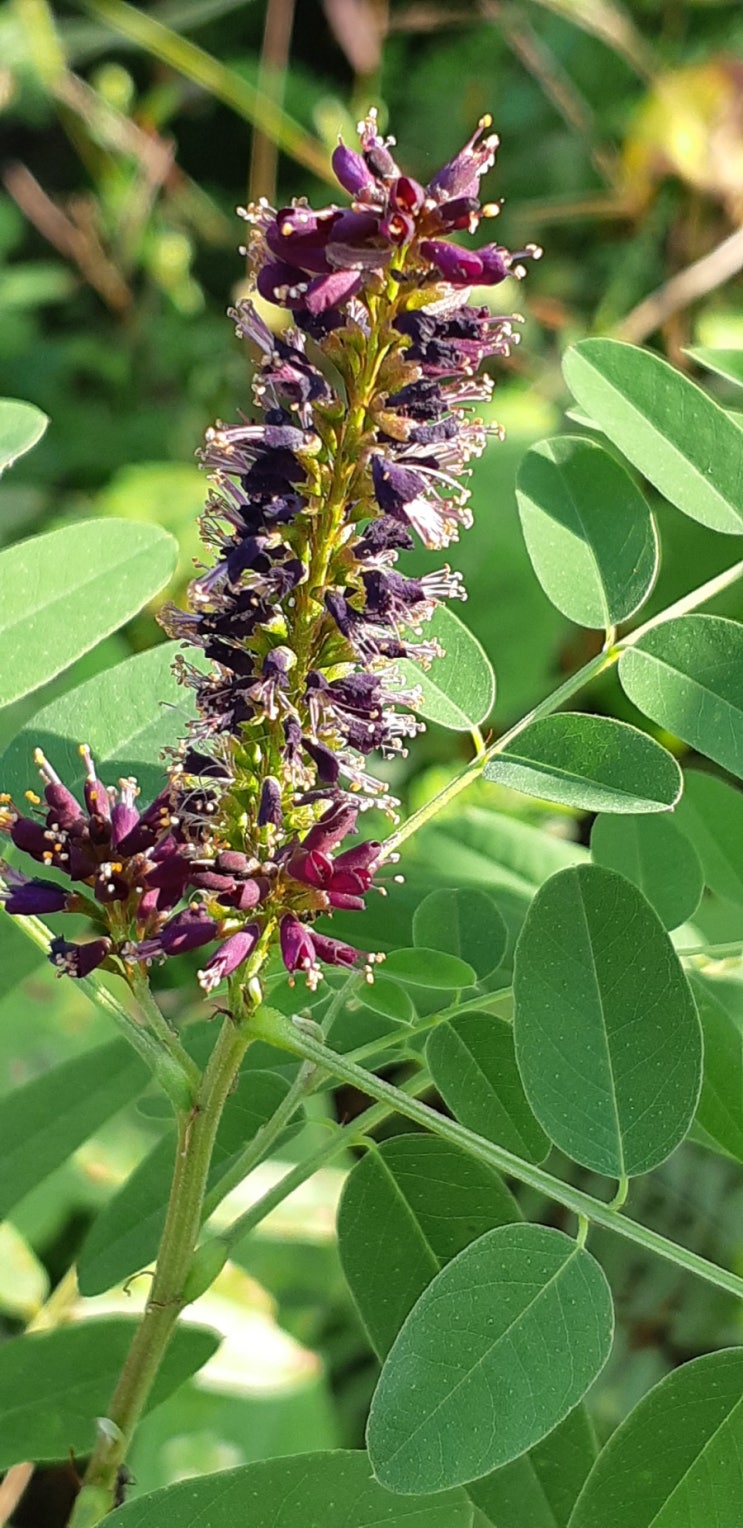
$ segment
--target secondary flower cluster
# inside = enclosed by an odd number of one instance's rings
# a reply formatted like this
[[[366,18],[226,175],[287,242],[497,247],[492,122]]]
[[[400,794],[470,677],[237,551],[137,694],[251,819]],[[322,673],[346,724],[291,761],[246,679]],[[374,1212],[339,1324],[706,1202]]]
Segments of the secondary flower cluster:
[[[449,239],[499,210],[479,203],[479,179],[493,164],[497,141],[486,118],[465,147],[424,186],[401,172],[372,112],[360,126],[360,150],[338,144],[332,166],[352,204],[312,210],[303,199],[277,211],[263,202],[241,212],[252,228],[247,254],[258,297],[287,311],[275,334],[250,298],[230,314],[257,354],[253,401],[263,417],[208,430],[202,457],[211,485],[200,528],[211,559],[190,585],[188,609],[168,608],[161,619],[167,631],[197,653],[179,658],[179,677],[194,690],[197,718],[173,763],[169,790],[124,833],[115,824],[135,808],[128,784],[114,806],[91,774],[86,787],[87,820],[68,803],[66,818],[57,809],[63,787],[47,772],[48,825],[18,816],[10,829],[17,844],[39,858],[91,886],[99,905],[124,908],[117,931],[72,954],[58,941],[55,958],[78,972],[110,954],[146,961],[219,940],[201,978],[208,991],[276,937],[286,968],[317,982],[321,963],[371,966],[375,958],[317,931],[316,919],[336,908],[361,910],[378,868],[380,845],[368,840],[343,849],[364,807],[397,805],[369,767],[369,754],[398,755],[422,725],[414,716],[419,693],[396,666],[404,659],[428,667],[442,649],[422,631],[442,599],[466,597],[460,575],[448,569],[412,578],[397,570],[398,556],[416,543],[442,550],[472,521],[466,477],[488,434],[470,406],[491,397],[492,380],[476,375],[484,358],[507,355],[516,338],[513,319],[467,302],[469,286],[491,286],[524,274],[523,258],[540,254],[533,245],[515,254],[492,242],[472,251]],[[56,910],[62,892],[31,883],[12,890],[8,911]]]

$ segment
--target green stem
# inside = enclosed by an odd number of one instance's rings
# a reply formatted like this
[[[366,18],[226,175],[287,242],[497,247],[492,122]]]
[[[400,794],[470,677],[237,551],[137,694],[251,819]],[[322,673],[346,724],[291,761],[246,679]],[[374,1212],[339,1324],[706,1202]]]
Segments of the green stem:
[[[347,1125],[337,1127],[332,1137],[291,1169],[275,1184],[216,1238],[230,1249],[237,1245],[274,1210],[319,1170],[351,1146],[357,1145],[379,1125],[385,1122],[397,1109],[388,1104],[376,1103]],[[399,1092],[406,1097],[415,1097],[431,1088],[433,1082],[426,1072],[420,1072],[401,1085]]]
[[[149,1298],[108,1410],[106,1431],[100,1433],[70,1523],[70,1528],[92,1528],[111,1506],[118,1471],[125,1458],[136,1425],[142,1413],[185,1299],[184,1291],[201,1225],[206,1183],[220,1117],[253,1034],[227,1018],[207,1065],[194,1109],[179,1113],[175,1166],[166,1219]]]
[[[218,1179],[204,1199],[202,1215],[202,1222],[206,1221],[213,1211],[233,1188],[239,1185],[256,1167],[262,1163],[295,1114],[302,1100],[319,1081],[318,1068],[315,1062],[304,1062],[283,1100],[270,1118],[258,1131],[229,1169]]]
[[[135,965],[131,968],[130,981],[131,989],[138,1005],[145,1017],[149,1028],[194,1089],[198,1088],[201,1078],[201,1073],[198,1066],[185,1049],[177,1034],[164,1017],[152,993],[148,978],[139,965]]]
[[[620,1214],[610,1205],[554,1177],[543,1169],[524,1161],[503,1148],[478,1136],[457,1122],[444,1116],[323,1045],[279,1014],[265,1010],[255,1015],[250,1027],[255,1037],[316,1062],[337,1078],[361,1090],[426,1129],[457,1146],[498,1171],[514,1178],[594,1224],[619,1236],[739,1298],[743,1298],[743,1278],[718,1266],[650,1229]]]
[[[191,1105],[193,1086],[200,1080],[198,1070],[168,1027],[168,1041],[166,1049],[160,1037],[141,1024],[103,984],[97,972],[78,980],[78,984],[84,989],[91,1001],[108,1013],[121,1033],[138,1053],[170,1099],[176,1112]],[[14,923],[48,956],[52,936],[41,920],[33,916],[15,916]],[[183,1065],[180,1055],[186,1058],[187,1066]],[[157,1010],[161,1024],[166,1024]]]
[[[404,842],[448,805],[464,790],[479,777],[488,759],[503,752],[513,740],[534,722],[553,713],[587,684],[618,662],[623,652],[637,644],[647,633],[665,622],[691,612],[737,582],[743,575],[743,561],[739,561],[658,613],[612,646],[608,646],[556,689],[488,748],[477,756],[460,774],[385,840],[379,860],[387,859]]]

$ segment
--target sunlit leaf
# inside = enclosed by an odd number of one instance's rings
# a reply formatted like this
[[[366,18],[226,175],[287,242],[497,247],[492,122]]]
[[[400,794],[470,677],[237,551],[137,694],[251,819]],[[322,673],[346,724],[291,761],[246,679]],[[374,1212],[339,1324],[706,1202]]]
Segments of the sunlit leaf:
[[[38,688],[138,612],[167,581],[175,566],[178,548],[173,538],[158,527],[111,519],[83,521],[14,545],[0,554],[0,702],[2,706]]]
[[[483,772],[486,778],[537,797],[588,811],[631,813],[666,811],[676,803],[682,788],[681,770],[672,755],[651,737],[628,724],[605,716],[574,713],[560,713],[538,720],[523,730],[504,750],[489,759]]]
[[[40,747],[71,790],[80,788],[86,771],[78,749],[81,742],[90,745],[101,779],[114,785],[120,777],[136,776],[145,802],[151,799],[164,787],[164,765],[161,755],[164,748],[175,745],[185,734],[193,713],[192,692],[178,683],[171,667],[181,644],[171,641],[136,655],[86,681],[34,714],[0,757],[1,786],[20,802],[28,786],[39,782],[32,760],[35,747]]]
[[[527,1097],[543,1128],[559,1148],[581,1164],[616,1177],[646,1172],[666,1158],[689,1130],[700,1092],[702,1052],[701,1031],[691,991],[665,929],[641,892],[622,876],[598,866],[586,865],[555,875],[538,893],[528,913],[515,951],[514,1022],[517,1059]]]
[[[413,1493],[436,1490],[478,1478],[521,1455],[555,1428],[581,1399],[605,1363],[612,1342],[613,1318],[611,1297],[603,1272],[589,1253],[559,1231],[531,1224],[496,1228],[465,1249],[431,1282],[409,1315],[384,1364],[372,1404],[367,1433],[370,1456],[377,1478],[391,1489]]]
[[[0,475],[21,456],[33,448],[43,435],[49,422],[48,417],[33,404],[13,399],[0,398]]]
[[[538,443],[525,454],[517,479],[517,497],[526,546],[539,581],[554,605],[571,620],[580,625],[607,629],[625,620],[641,606],[654,584],[658,560],[658,542],[652,515],[640,491],[625,471],[603,447],[582,437],[566,436]]]
[[[424,630],[425,640],[437,639],[444,651],[444,656],[434,659],[429,669],[425,671],[417,662],[402,660],[395,664],[402,674],[407,688],[419,690],[422,698],[415,708],[420,715],[453,731],[469,731],[487,718],[495,702],[495,678],[489,661],[481,645],[464,624],[445,605],[439,605]]]
[[[115,1040],[70,1060],[30,1081],[4,1097],[0,1111],[0,1158],[4,1167],[0,1183],[0,1217],[63,1162],[112,1115],[144,1089],[150,1073],[125,1040]]]
[[[719,405],[664,360],[650,352],[616,340],[590,338],[567,350],[563,364],[566,381],[579,404],[634,466],[676,507],[712,530],[743,534],[743,505],[740,494],[740,431]]]
[[[733,383],[743,386],[743,349],[734,349],[716,348],[705,346],[689,347],[685,352],[701,366]]]
[[[385,958],[385,973],[413,986],[453,990],[473,985],[477,979],[472,966],[457,956],[434,949],[422,948],[407,948],[393,951]]]
[[[655,722],[736,775],[743,776],[743,624],[713,615],[693,614],[672,619],[650,630],[637,644],[623,652],[619,664],[619,678],[629,699]]]
[[[339,1250],[346,1278],[377,1353],[387,1353],[410,1310],[432,1279],[451,1258],[490,1228],[521,1219],[517,1204],[496,1174],[458,1149],[430,1135],[403,1134],[368,1151],[352,1170],[345,1185],[338,1216]]]

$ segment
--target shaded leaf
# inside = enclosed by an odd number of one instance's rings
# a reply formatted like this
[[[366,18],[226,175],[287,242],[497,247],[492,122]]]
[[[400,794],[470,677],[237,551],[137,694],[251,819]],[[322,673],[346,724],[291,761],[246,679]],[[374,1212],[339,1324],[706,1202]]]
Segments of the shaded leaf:
[[[548,1154],[550,1142],[535,1117],[527,1100],[516,1062],[512,1025],[490,1014],[467,1013],[437,1026],[427,1042],[426,1057],[434,1081],[444,1101],[460,1123],[528,1161],[541,1162]]]
[[[677,956],[661,922],[639,890],[615,872],[587,864],[555,875],[537,894],[528,913],[516,948],[514,982],[514,1024],[517,1059],[526,1094],[538,1119],[556,1145],[581,1164],[616,1177],[646,1172],[665,1159],[686,1135],[694,1115],[701,1083],[702,1041],[694,1000]]]
[[[701,864],[693,845],[669,816],[598,816],[591,832],[591,853],[595,863],[618,872],[638,886],[654,908],[666,928],[672,930],[692,916],[700,902],[704,884]]]
[[[34,748],[41,747],[67,786],[75,792],[84,781],[84,765],[79,752],[80,741],[90,745],[100,775],[107,784],[132,774],[137,778],[145,802],[157,795],[164,783],[163,749],[174,745],[186,732],[189,719],[193,716],[192,692],[179,683],[172,671],[173,661],[182,644],[170,641],[133,656],[76,687],[36,713],[12,741],[0,759],[0,779],[4,788],[19,801],[37,774],[32,762]]]
[[[145,1088],[150,1075],[146,1067],[125,1041],[117,1039],[56,1067],[5,1096],[0,1111],[0,1158],[4,1167],[0,1183],[0,1217],[59,1166],[108,1119]]]
[[[0,554],[0,704],[4,705],[39,687],[128,620],[166,583],[175,565],[177,549],[174,539],[158,527],[111,519],[84,521],[14,545]]]
[[[652,515],[640,491],[622,467],[601,446],[582,437],[566,436],[538,443],[525,454],[517,479],[517,498],[524,537],[536,575],[552,603],[571,620],[580,625],[607,629],[625,620],[640,607],[652,589],[658,565],[658,541]]]
[[[701,862],[706,884],[719,895],[743,905],[743,792],[716,776],[698,771],[686,771],[684,793],[675,812],[680,825],[696,849]]]
[[[119,1509],[117,1528],[214,1528],[232,1528],[249,1523],[251,1528],[470,1528],[471,1509],[463,1491],[412,1499],[392,1495],[374,1480],[366,1453],[339,1450],[263,1461],[244,1467],[185,1481],[143,1497]]]
[[[691,972],[689,978],[696,999],[704,1041],[704,1071],[702,1089],[697,1109],[696,1122],[705,1131],[708,1141],[724,1152],[743,1162],[743,986],[738,980],[707,976],[701,972]]]
[[[611,1347],[613,1324],[611,1295],[603,1272],[589,1253],[560,1231],[533,1225],[511,1225],[492,1230],[461,1252],[430,1284],[407,1319],[384,1364],[372,1404],[367,1433],[370,1456],[377,1478],[391,1489],[414,1493],[474,1480],[526,1452],[556,1427],[581,1399],[602,1368]]]
[[[425,640],[436,639],[444,650],[444,656],[433,660],[430,669],[424,670],[413,660],[402,660],[395,664],[405,679],[405,687],[422,691],[422,698],[415,708],[418,714],[450,730],[469,731],[486,719],[492,709],[495,699],[495,677],[489,661],[481,645],[464,624],[445,605],[439,605],[425,628]]]
[[[734,349],[716,348],[704,346],[686,348],[686,353],[701,366],[733,383],[743,386],[743,349]]]
[[[67,1460],[71,1449],[77,1456],[89,1453],[96,1439],[96,1419],[105,1413],[138,1324],[134,1319],[113,1317],[90,1320],[50,1332],[24,1335],[5,1342],[0,1349],[0,1470],[24,1460]],[[146,1408],[150,1411],[207,1362],[219,1345],[220,1336],[203,1328],[184,1324],[175,1331],[160,1368]]]
[[[698,1358],[673,1370],[641,1400],[608,1441],[589,1475],[570,1520],[570,1528],[666,1528],[712,1528],[738,1528],[743,1497],[743,1349],[732,1348]]]
[[[519,1207],[496,1173],[450,1145],[429,1135],[405,1134],[386,1141],[366,1153],[347,1178],[338,1214],[339,1250],[345,1276],[376,1351],[382,1356],[388,1351],[410,1310],[431,1280],[451,1258],[492,1227],[521,1219]]]
[[[49,422],[48,417],[34,405],[20,400],[0,398],[0,475],[21,456],[33,448],[43,435]]]
[[[568,349],[563,362],[564,377],[578,403],[638,470],[678,509],[713,530],[740,534],[743,530],[743,506],[740,495],[740,432],[726,412],[696,385],[655,354],[616,340],[591,338]]]
[[[506,949],[508,936],[505,923],[494,902],[487,894],[476,889],[460,888],[443,888],[433,892],[420,903],[413,917],[413,935],[415,945],[450,953],[460,957],[471,965],[478,979],[486,979],[501,963]]]
[[[719,616],[695,614],[673,619],[649,631],[635,646],[624,651],[619,662],[619,678],[629,699],[652,720],[733,773],[743,776],[743,625]]]
[[[483,1514],[483,1521],[491,1528],[567,1528],[571,1511],[597,1454],[596,1440],[585,1405],[579,1405],[562,1423],[539,1444],[517,1460],[468,1487],[468,1494]]]
[[[673,756],[651,737],[628,724],[605,716],[574,713],[559,713],[539,720],[524,729],[503,751],[491,757],[484,768],[484,777],[530,795],[587,811],[639,813],[666,811],[678,800],[682,787],[681,771]]]
[[[475,984],[476,976],[471,965],[454,955],[428,948],[395,949],[385,959],[385,970],[388,975],[415,986],[449,990],[459,989]]]

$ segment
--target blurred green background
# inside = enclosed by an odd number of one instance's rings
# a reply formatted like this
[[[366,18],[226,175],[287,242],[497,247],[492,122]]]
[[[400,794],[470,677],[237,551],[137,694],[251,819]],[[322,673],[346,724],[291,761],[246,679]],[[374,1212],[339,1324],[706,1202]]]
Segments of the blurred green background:
[[[743,217],[743,8],[734,0],[287,0],[163,0],[139,8],[114,0],[5,0],[0,12],[0,394],[31,400],[51,416],[50,430],[0,487],[0,545],[96,513],[156,521],[176,533],[183,552],[174,597],[183,589],[198,551],[196,520],[205,489],[193,456],[208,423],[251,407],[249,362],[223,313],[245,282],[236,205],[263,195],[280,205],[294,196],[332,198],[326,167],[339,130],[353,143],[355,120],[375,101],[406,169],[425,182],[490,110],[503,143],[486,195],[506,200],[496,235],[512,248],[535,239],[546,251],[523,287],[497,299],[526,313],[523,343],[499,373],[492,414],[508,431],[475,469],[473,501],[477,522],[452,555],[470,587],[466,617],[494,661],[499,687],[493,726],[510,723],[595,650],[599,637],[573,627],[550,606],[530,570],[512,492],[516,466],[530,442],[569,426],[559,358],[567,343],[594,332],[652,344],[692,376],[701,376],[686,350],[697,345],[743,347],[738,231]],[[343,1166],[325,1172],[248,1246],[199,1315],[228,1334],[219,1359],[145,1423],[132,1463],[138,1489],[272,1454],[357,1442],[375,1371],[342,1279],[332,1236]],[[24,1204],[0,1233],[0,1325],[10,1335],[35,1315],[79,1248],[90,1221],[163,1127],[152,1109],[123,1112]],[[699,1350],[741,1337],[740,1319],[724,1299],[602,1245],[618,1299],[622,1329],[595,1406],[604,1431],[669,1367]],[[70,984],[57,983],[15,932],[3,964],[0,1004],[0,1086],[6,1091],[109,1036],[108,1024]],[[740,1194],[728,1165],[690,1145],[633,1194],[632,1210],[720,1260],[741,1259]],[[655,501],[664,549],[655,609],[733,560],[725,540]],[[42,691],[0,712],[0,749],[50,697],[162,637],[148,612]],[[468,755],[469,743],[432,728],[394,779],[398,792],[417,805]],[[566,839],[587,840],[584,825],[483,785],[473,810],[502,808],[547,828],[556,851]],[[631,716],[612,679],[593,691],[586,704]],[[734,388],[704,377],[719,402],[736,407]],[[743,616],[740,593],[715,608]],[[455,873],[477,880],[470,860]],[[724,908],[713,925],[725,938]]]

